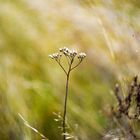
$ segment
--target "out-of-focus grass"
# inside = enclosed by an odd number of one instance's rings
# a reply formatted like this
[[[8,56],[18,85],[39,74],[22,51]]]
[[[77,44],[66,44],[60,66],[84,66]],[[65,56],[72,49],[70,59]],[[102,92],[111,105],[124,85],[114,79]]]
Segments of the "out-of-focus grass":
[[[120,1],[120,0],[93,1],[87,0],[82,1],[46,0],[37,1],[39,0],[11,0],[0,0],[0,115],[0,139],[4,140],[15,139],[24,140],[39,139],[41,138],[24,126],[17,114],[22,114],[29,123],[36,128],[50,139],[53,140],[61,140],[61,131],[57,128],[58,124],[53,120],[54,118],[53,112],[62,112],[64,97],[64,84],[65,78],[63,73],[59,67],[48,59],[48,55],[56,50],[60,47],[66,46],[87,52],[87,57],[84,62],[72,75],[70,82],[70,91],[68,105],[68,120],[74,132],[80,140],[85,140],[100,139],[106,130],[110,122],[107,116],[109,113],[109,105],[114,103],[114,98],[111,94],[114,83],[118,81],[125,87],[124,82],[129,80],[132,75],[139,74],[140,64],[140,46],[139,48],[140,38],[139,34],[140,26],[140,12],[139,8],[140,2],[135,0]],[[74,126],[78,126],[76,130]]]

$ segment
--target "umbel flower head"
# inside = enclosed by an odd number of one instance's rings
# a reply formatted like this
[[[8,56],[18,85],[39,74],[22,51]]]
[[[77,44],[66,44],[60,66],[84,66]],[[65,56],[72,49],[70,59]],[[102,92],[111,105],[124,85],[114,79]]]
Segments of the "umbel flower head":
[[[61,58],[62,54],[56,53],[55,53],[51,55],[48,56],[53,59],[57,59]]]
[[[63,54],[68,56],[71,57],[71,58],[76,56],[77,55],[77,51],[75,50],[71,50],[65,47],[64,48],[60,48],[59,51],[63,53]]]
[[[78,54],[78,59],[82,60],[83,59],[86,57],[86,54],[82,52]]]
[[[86,56],[86,53],[81,52],[79,53],[75,50],[74,49],[72,50],[68,49],[70,48],[65,47],[64,48],[60,48],[58,53],[55,53],[48,56],[53,59],[59,64],[66,74],[68,74],[68,72],[69,71],[69,72],[78,66],[83,60]],[[65,56],[69,65],[69,70],[68,71],[67,72],[63,66],[62,67],[61,61],[62,56]],[[77,58],[78,59],[78,63],[74,66],[73,67],[74,60]]]

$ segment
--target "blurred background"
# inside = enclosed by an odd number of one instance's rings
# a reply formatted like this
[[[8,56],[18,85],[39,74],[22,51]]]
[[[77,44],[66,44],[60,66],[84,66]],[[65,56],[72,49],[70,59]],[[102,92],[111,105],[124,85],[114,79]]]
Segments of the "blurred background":
[[[36,128],[48,138],[51,140],[61,140],[61,132],[58,128],[60,124],[54,121],[56,116],[52,112],[63,112],[65,85],[65,75],[59,66],[55,62],[48,58],[48,55],[58,51],[58,49],[65,46],[76,49],[81,52],[86,52],[87,56],[81,65],[73,71],[70,81],[70,89],[68,103],[68,111],[67,118],[73,133],[77,140],[96,140],[101,139],[106,132],[110,129],[113,122],[110,121],[110,105],[113,105],[116,100],[113,94],[113,89],[116,82],[118,82],[125,88],[125,83],[131,79],[135,74],[139,74],[140,66],[140,0],[0,0],[0,140],[39,140],[42,138],[25,126],[23,122],[18,115],[19,112],[32,126]]]

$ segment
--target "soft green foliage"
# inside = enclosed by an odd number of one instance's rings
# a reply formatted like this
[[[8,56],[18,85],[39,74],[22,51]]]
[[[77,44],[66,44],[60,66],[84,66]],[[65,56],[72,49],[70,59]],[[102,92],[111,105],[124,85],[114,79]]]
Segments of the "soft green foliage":
[[[62,112],[63,108],[64,90],[64,85],[65,77],[60,68],[51,62],[48,55],[57,49],[65,46],[86,52],[87,56],[85,62],[74,71],[70,80],[70,86],[68,106],[69,113],[67,117],[73,133],[81,140],[88,140],[99,139],[104,135],[110,124],[109,117],[109,105],[113,104],[115,100],[112,94],[112,88],[117,81],[126,89],[125,82],[130,80],[131,75],[139,74],[140,66],[140,49],[139,45],[140,41],[140,17],[139,0],[69,0],[0,0],[0,115],[0,139],[5,140],[39,140],[42,138],[26,127],[18,115],[19,112],[32,126],[36,128],[47,137],[51,140],[60,140],[61,133],[58,128],[59,124],[54,121],[55,116],[52,112]]]

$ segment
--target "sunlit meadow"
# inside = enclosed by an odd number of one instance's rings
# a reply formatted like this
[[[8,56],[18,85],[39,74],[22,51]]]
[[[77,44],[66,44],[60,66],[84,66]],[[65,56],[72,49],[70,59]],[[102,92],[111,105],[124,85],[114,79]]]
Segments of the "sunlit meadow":
[[[49,59],[48,55],[56,52],[59,48],[66,47],[70,49],[75,49],[79,52],[85,52],[87,56],[84,61],[71,73],[69,89],[67,120],[70,126],[71,132],[75,140],[100,140],[110,131],[115,128],[112,120],[110,108],[116,101],[113,92],[114,86],[116,82],[121,85],[122,91],[127,89],[126,83],[130,81],[134,75],[139,75],[140,65],[140,0],[10,0],[0,0],[0,140],[39,140],[43,139],[40,135],[25,125],[25,123],[18,114],[21,114],[30,125],[50,140],[61,140],[62,136],[59,123],[55,121],[56,115],[60,113],[62,116],[65,93],[65,82],[66,78],[60,67],[54,63]]]

